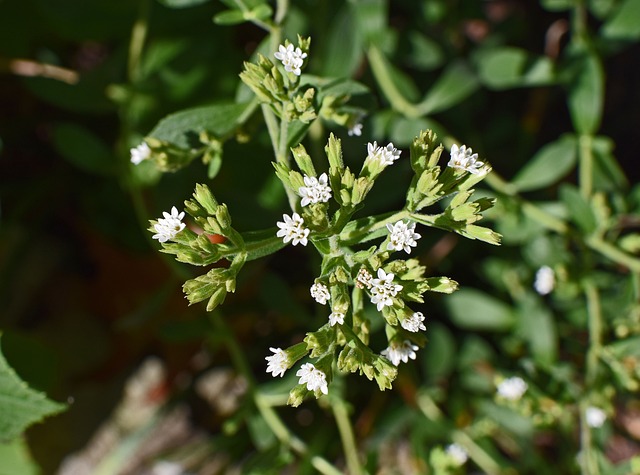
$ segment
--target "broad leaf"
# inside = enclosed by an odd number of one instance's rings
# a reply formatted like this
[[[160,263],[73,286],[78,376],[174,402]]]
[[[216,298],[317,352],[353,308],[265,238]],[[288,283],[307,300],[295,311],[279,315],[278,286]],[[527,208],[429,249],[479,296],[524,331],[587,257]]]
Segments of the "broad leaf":
[[[445,300],[453,321],[459,326],[465,329],[476,330],[506,331],[512,328],[516,320],[514,312],[512,308],[503,302],[490,295],[478,290],[465,288],[458,291]]]
[[[567,174],[575,165],[577,158],[577,142],[574,136],[570,135],[566,135],[553,142],[548,144],[541,148],[538,152],[517,174],[512,181],[519,191],[529,191],[543,188],[556,182]]]
[[[522,49],[510,47],[498,47],[480,51],[475,55],[479,76],[483,83],[488,87],[494,89],[504,89],[517,87],[549,84],[555,81],[553,64],[548,57],[534,57]]]
[[[601,28],[601,34],[606,37],[612,39],[635,40],[640,39],[640,0],[627,0],[621,3],[620,7],[608,22]]]

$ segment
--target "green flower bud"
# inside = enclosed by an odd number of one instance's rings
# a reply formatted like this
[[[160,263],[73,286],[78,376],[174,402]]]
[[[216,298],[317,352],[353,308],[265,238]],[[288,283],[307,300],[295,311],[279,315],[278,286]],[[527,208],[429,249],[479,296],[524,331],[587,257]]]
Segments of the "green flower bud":
[[[298,407],[303,402],[305,397],[311,392],[307,390],[306,385],[298,384],[291,389],[287,403],[289,405],[293,407]]]
[[[226,204],[221,204],[216,208],[215,212],[215,216],[218,223],[221,229],[225,230],[231,227],[231,218],[228,211]]]
[[[201,184],[196,184],[195,191],[193,195],[196,201],[207,211],[209,215],[214,215],[219,204],[210,190],[207,185]],[[185,206],[187,203],[185,201]]]
[[[296,163],[301,171],[305,174],[310,177],[316,177],[317,175],[312,161],[304,146],[301,144],[291,149],[292,154]]]

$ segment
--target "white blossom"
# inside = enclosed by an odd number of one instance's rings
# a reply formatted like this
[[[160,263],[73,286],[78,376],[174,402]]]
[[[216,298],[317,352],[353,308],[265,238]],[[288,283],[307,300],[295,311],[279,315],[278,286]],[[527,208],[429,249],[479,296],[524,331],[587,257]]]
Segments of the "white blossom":
[[[320,304],[325,305],[330,298],[330,294],[327,286],[321,283],[314,283],[310,289],[311,296]]]
[[[463,170],[476,175],[481,175],[486,171],[482,168],[485,162],[478,161],[478,153],[473,154],[471,148],[468,148],[464,145],[458,147],[455,143],[451,149],[450,154],[451,158],[447,166]]]
[[[163,212],[164,218],[157,219],[157,224],[154,225],[154,229],[157,233],[151,237],[162,243],[166,242],[174,238],[178,233],[184,229],[186,225],[182,221],[185,215],[184,212],[179,213],[175,206],[171,208],[171,213]]]
[[[446,454],[450,456],[453,461],[459,466],[463,465],[467,462],[468,458],[468,452],[458,444],[454,443],[447,446],[445,450]]]
[[[547,265],[540,267],[536,273],[534,284],[534,290],[541,295],[546,295],[552,292],[555,286],[555,276],[554,271]]]
[[[423,322],[425,318],[422,312],[415,312],[412,316],[406,319],[401,322],[401,326],[406,330],[412,332],[417,332],[420,330],[427,330]]]
[[[396,160],[400,157],[401,151],[397,150],[393,145],[393,143],[389,143],[386,147],[380,146],[379,147],[375,141],[372,143],[368,143],[367,148],[368,153],[368,157],[372,160],[377,160],[383,165],[391,165]]]
[[[279,45],[279,51],[274,54],[275,58],[281,61],[286,71],[292,73],[297,76],[301,76],[301,70],[304,60],[307,56],[307,53],[303,53],[299,47],[294,48],[292,44],[288,44],[286,47],[283,45]]]
[[[402,290],[403,286],[398,284],[394,284],[393,280],[395,276],[392,272],[387,274],[381,267],[377,272],[378,278],[372,280],[372,283],[370,291],[371,297],[371,302],[377,306],[377,310],[381,311],[384,307],[393,305],[392,297],[396,296],[398,292]]]
[[[421,235],[415,232],[416,223],[406,223],[401,220],[392,225],[389,222],[386,226],[389,232],[389,242],[387,245],[387,250],[393,250],[397,251],[404,250],[408,255],[411,251],[411,247],[417,246],[417,239],[421,239]]]
[[[502,380],[498,385],[497,389],[498,395],[507,400],[516,401],[520,399],[528,389],[527,383],[521,378],[516,376],[517,377],[512,377]]]
[[[355,283],[356,287],[361,288],[359,289],[365,288],[370,289],[372,285],[373,277],[366,268],[362,267],[359,271],[356,277],[356,281]]]
[[[277,225],[280,229],[275,236],[282,237],[285,244],[291,241],[294,246],[299,243],[306,247],[308,241],[307,238],[309,234],[309,229],[303,227],[304,221],[302,217],[297,213],[294,213],[290,218],[287,214],[283,214],[284,222],[277,222]]]
[[[407,363],[409,359],[416,360],[416,352],[419,348],[408,340],[404,340],[401,344],[393,340],[391,343],[386,349],[381,352],[381,355],[384,356],[392,362],[395,366],[399,365],[401,361]]]
[[[297,371],[296,376],[300,376],[299,384],[306,384],[308,391],[315,391],[319,389],[324,395],[328,394],[328,388],[325,374],[310,363],[306,363]]]
[[[270,356],[264,357],[268,362],[267,369],[267,373],[272,373],[273,377],[279,376],[282,377],[289,366],[289,362],[288,357],[286,352],[280,348],[276,348],[270,347],[270,349],[274,354]]]
[[[340,325],[344,324],[344,322],[345,314],[340,312],[332,312],[329,316],[329,322],[331,326],[335,326],[336,324],[340,324]]]
[[[151,150],[146,142],[143,142],[134,148],[130,148],[130,159],[132,164],[137,165],[151,156]]]
[[[589,406],[585,412],[585,417],[587,425],[592,428],[599,428],[603,425],[607,418],[606,413],[602,409],[593,406]]]
[[[363,124],[358,122],[348,129],[348,135],[351,136],[361,136],[362,132]]]
[[[319,178],[304,175],[303,180],[306,186],[299,187],[298,194],[302,197],[301,206],[306,206],[311,203],[325,203],[331,198],[332,194],[330,186],[328,184],[328,177],[326,173],[322,173]]]

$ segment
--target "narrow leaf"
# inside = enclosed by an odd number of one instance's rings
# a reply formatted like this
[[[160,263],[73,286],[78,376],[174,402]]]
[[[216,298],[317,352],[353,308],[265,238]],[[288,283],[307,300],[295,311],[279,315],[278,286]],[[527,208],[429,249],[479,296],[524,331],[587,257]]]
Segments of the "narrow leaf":
[[[591,135],[596,132],[601,122],[604,97],[604,74],[599,58],[593,54],[589,54],[582,59],[582,64],[575,80],[570,86],[568,96],[568,104],[574,126],[578,133]]]
[[[556,182],[562,178],[575,166],[577,158],[577,142],[574,136],[570,135],[566,135],[553,142],[548,144],[539,150],[534,156],[520,171],[514,178],[512,184],[516,186],[519,191],[529,191],[543,188]]]
[[[472,289],[461,289],[449,297],[445,300],[453,321],[459,326],[466,329],[477,330],[505,331],[511,329],[516,321],[514,312],[511,307],[496,298],[478,290]]]
[[[479,82],[475,75],[465,63],[461,62],[455,62],[445,69],[439,78],[430,89],[421,103],[417,106],[421,113],[427,115],[439,112],[447,109],[459,103],[479,88]]]

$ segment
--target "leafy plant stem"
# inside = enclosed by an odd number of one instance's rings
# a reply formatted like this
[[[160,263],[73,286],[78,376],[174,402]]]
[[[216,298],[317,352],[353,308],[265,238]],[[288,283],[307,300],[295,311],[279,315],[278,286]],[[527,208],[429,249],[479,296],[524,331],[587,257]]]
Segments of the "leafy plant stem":
[[[592,141],[592,137],[589,135],[582,135],[579,139],[579,180],[580,192],[585,199],[589,199],[593,191],[593,164]]]
[[[274,19],[276,25],[281,25],[285,18],[288,11],[289,5],[289,0],[277,0],[276,7],[276,13]],[[279,44],[280,40],[279,34],[278,36],[278,40],[277,44]],[[272,34],[273,36],[273,31]]]
[[[337,398],[332,401],[331,406],[338,428],[340,434],[349,472],[350,475],[361,475],[363,472],[360,462],[353,432],[345,402],[342,398]]]
[[[635,273],[640,273],[640,259],[634,257],[621,250],[598,236],[591,236],[586,239],[587,246],[596,251],[620,265],[631,270]]]

